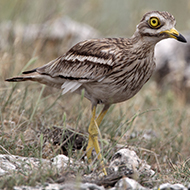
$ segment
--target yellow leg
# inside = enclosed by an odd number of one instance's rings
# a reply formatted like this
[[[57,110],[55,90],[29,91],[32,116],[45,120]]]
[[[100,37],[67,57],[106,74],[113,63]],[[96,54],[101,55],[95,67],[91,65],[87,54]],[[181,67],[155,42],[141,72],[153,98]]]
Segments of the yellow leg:
[[[98,141],[98,126],[102,120],[107,111],[102,111],[98,117],[96,122],[95,118],[96,110],[96,109],[95,105],[93,108],[91,121],[88,129],[89,135],[89,139],[87,149],[87,157],[89,162],[91,162],[91,156],[92,150],[94,147],[96,152],[98,156],[99,161],[100,160],[102,160],[102,156],[100,152],[100,149]],[[103,171],[106,176],[107,174],[107,173],[104,167],[103,166]],[[103,165],[103,161],[101,161],[102,166]]]
[[[91,156],[92,150],[94,147],[93,142],[93,133],[95,133],[94,135],[98,135],[98,132],[94,123],[95,119],[96,109],[96,107],[94,107],[92,112],[92,116],[88,130],[89,134],[89,136],[88,145],[86,151],[87,149],[87,157],[90,164],[91,162]]]
[[[109,109],[105,110],[102,110],[97,119],[96,120],[97,125],[99,126],[101,122],[106,114],[108,110]]]

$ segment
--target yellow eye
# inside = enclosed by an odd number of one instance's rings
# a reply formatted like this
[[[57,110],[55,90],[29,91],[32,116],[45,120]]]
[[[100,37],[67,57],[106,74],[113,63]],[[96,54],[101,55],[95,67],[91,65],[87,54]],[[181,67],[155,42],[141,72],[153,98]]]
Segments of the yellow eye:
[[[148,22],[151,27],[154,28],[158,28],[160,25],[160,20],[156,17],[152,17],[148,20],[150,21]]]

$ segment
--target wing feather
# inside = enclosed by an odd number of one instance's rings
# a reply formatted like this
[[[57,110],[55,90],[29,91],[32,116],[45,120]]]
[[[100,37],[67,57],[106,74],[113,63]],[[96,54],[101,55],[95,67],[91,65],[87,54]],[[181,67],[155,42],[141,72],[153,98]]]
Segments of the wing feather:
[[[114,65],[114,61],[117,53],[120,49],[117,45],[116,40],[107,38],[103,39],[97,39],[87,40],[79,43],[74,46],[64,55],[54,60],[43,66],[36,69],[38,73],[49,75],[52,77],[60,77],[72,80],[81,80],[90,81],[99,80],[106,75],[110,73]]]
[[[62,90],[63,88],[62,94],[64,94],[70,91],[71,92],[73,92],[79,88],[82,84],[80,82],[76,81],[74,81],[66,80],[61,87]]]

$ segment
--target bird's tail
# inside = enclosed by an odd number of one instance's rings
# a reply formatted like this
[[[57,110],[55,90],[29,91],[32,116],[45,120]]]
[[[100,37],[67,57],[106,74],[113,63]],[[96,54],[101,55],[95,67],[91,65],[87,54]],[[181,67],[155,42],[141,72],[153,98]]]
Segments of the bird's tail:
[[[6,79],[5,80],[5,81],[10,82],[20,82],[30,80],[34,81],[37,79],[35,79],[38,74],[36,71],[36,69],[34,69],[32,70],[23,72],[22,74],[25,74],[22,76],[17,76]]]
[[[52,87],[59,88],[59,90],[64,82],[64,79],[57,77],[59,78],[53,77],[52,77],[49,75],[38,73],[36,69],[34,69],[32,70],[23,72],[21,76],[17,76],[6,79],[5,80],[5,81],[10,82],[14,82],[31,81],[35,81]]]
[[[28,76],[15,76],[17,77],[13,77],[11,78],[5,79],[5,81],[10,82],[20,82],[30,80],[32,80],[32,77]]]

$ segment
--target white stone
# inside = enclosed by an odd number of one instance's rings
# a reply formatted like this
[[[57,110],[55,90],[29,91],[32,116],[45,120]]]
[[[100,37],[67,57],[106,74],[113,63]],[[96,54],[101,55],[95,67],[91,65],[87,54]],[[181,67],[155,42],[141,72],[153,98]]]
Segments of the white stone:
[[[68,159],[70,158],[64,155],[57,155],[56,157],[52,158],[51,162],[52,160],[52,165],[56,167],[57,169],[61,170],[67,167],[69,163],[70,164],[74,164],[73,163],[72,159]]]
[[[137,178],[141,175],[149,177],[153,176],[155,172],[152,169],[151,171],[151,166],[146,163],[146,161],[140,159],[134,151],[129,149],[124,148],[115,153],[109,166],[108,173],[110,174],[115,172],[120,172],[127,176],[129,176],[134,179],[139,179]]]
[[[127,177],[124,178],[120,179],[116,184],[114,188],[110,189],[113,190],[124,190],[135,189],[142,190],[146,190],[148,189],[142,186],[136,181]]]

